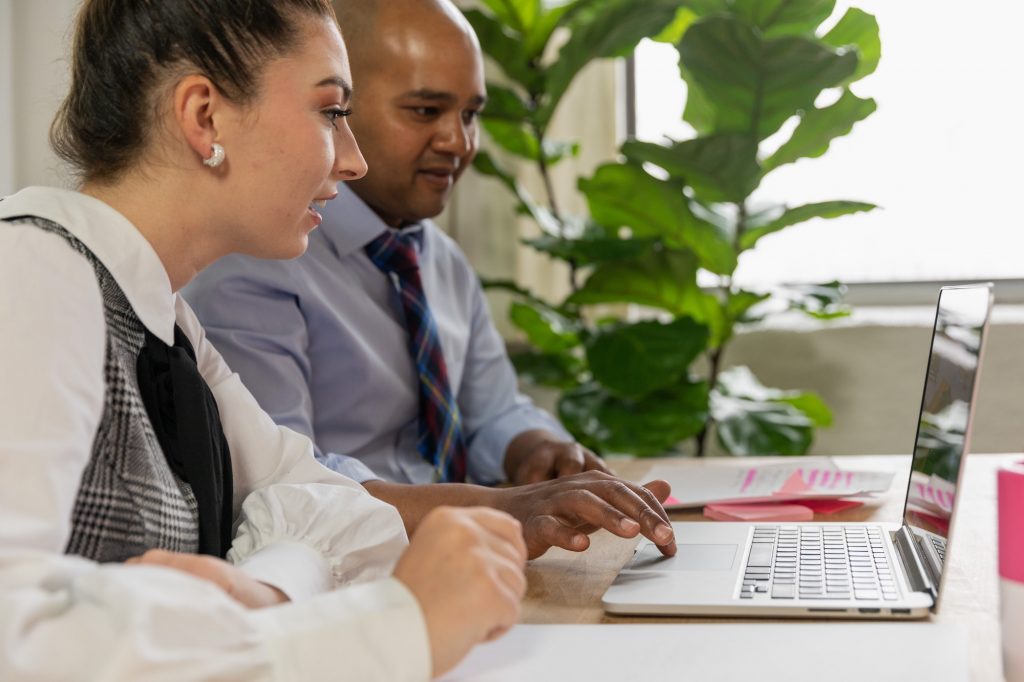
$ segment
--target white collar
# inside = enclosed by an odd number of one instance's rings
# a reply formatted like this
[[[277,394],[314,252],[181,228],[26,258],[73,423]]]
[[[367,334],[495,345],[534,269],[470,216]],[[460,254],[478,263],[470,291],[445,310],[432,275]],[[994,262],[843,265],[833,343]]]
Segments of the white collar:
[[[29,187],[0,200],[0,219],[22,216],[34,216],[59,224],[84,244],[103,263],[123,292],[142,323],[153,334],[169,345],[174,344],[175,299],[166,270],[150,244],[130,221],[106,203],[78,192],[48,187]]]

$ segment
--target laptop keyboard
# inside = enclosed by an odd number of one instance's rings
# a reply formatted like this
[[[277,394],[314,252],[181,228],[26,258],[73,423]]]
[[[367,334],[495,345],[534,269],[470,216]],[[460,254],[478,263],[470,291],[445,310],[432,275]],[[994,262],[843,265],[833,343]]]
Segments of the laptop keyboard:
[[[899,598],[898,589],[879,527],[828,524],[824,526],[756,526],[740,593],[742,599],[769,599],[848,600],[893,601]]]
[[[941,562],[944,564],[946,544],[945,540],[931,535],[929,538]]]

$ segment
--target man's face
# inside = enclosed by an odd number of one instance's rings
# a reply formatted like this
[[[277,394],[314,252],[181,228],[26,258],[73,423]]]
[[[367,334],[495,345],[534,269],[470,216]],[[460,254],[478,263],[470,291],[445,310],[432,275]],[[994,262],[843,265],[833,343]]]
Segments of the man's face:
[[[448,24],[432,29],[428,26],[398,26],[384,33],[383,43],[373,55],[361,55],[360,70],[352,74],[359,84],[353,104],[352,129],[370,169],[366,177],[349,185],[388,225],[395,227],[438,215],[444,209],[453,186],[475,157],[479,141],[478,116],[485,100],[482,59],[477,45],[466,36]]]

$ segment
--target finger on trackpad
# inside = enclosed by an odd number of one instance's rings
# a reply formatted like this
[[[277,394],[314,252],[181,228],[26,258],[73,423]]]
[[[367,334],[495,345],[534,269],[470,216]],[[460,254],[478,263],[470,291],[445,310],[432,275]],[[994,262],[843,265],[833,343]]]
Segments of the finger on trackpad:
[[[629,568],[635,570],[680,571],[707,571],[731,569],[737,552],[737,544],[679,544],[677,554],[673,557],[664,557],[655,545],[648,545],[638,552]]]

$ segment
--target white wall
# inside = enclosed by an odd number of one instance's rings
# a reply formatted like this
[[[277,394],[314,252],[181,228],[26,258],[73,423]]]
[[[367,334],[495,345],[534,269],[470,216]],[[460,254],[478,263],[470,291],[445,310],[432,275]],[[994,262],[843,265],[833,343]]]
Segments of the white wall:
[[[48,145],[48,130],[54,114],[67,89],[69,64],[70,26],[78,4],[77,0],[0,0],[0,158],[0,194],[7,194],[21,187],[37,184],[66,185],[69,180]]]
[[[4,196],[15,190],[14,173],[14,155],[13,148],[14,132],[13,109],[13,61],[12,0],[0,0],[0,196]]]

